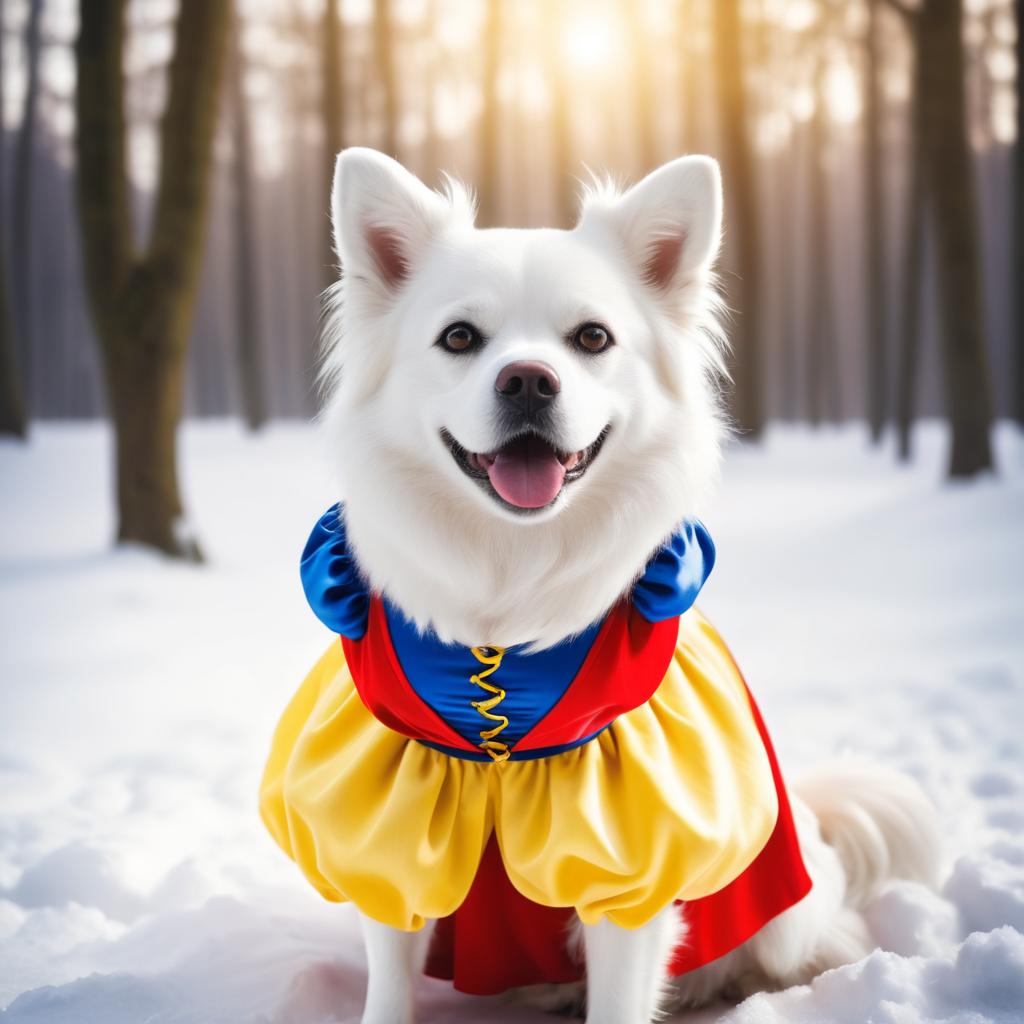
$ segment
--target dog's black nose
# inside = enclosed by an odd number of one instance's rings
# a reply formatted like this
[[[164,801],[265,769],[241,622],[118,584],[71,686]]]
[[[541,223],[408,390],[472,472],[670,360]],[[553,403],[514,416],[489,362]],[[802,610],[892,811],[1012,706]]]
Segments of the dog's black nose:
[[[504,400],[528,416],[549,406],[557,396],[560,390],[560,380],[554,369],[548,364],[538,361],[521,361],[507,364],[498,374],[495,384],[495,389]]]

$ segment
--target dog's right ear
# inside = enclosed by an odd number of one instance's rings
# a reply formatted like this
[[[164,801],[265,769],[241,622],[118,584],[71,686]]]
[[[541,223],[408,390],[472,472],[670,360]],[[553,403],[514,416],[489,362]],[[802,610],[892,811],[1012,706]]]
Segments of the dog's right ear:
[[[336,160],[331,202],[335,248],[345,274],[372,282],[389,291],[397,290],[407,280],[426,246],[451,220],[456,212],[451,201],[431,190],[396,161],[372,149],[356,147],[341,151]]]
[[[717,162],[710,157],[690,156],[674,160],[657,169],[624,193],[618,195],[609,187],[597,186],[584,196],[578,228],[584,231],[597,222],[612,233],[624,248],[627,258],[640,278],[659,293],[670,295],[682,285],[708,271],[717,255],[721,239],[722,199],[721,178]]]

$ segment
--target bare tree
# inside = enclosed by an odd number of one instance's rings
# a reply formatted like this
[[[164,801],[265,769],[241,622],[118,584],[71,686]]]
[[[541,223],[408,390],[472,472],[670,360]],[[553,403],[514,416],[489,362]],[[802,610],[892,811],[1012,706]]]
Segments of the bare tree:
[[[3,200],[6,195],[5,171],[6,167],[6,133],[0,128],[0,434],[25,438],[27,430],[26,414],[21,385],[20,369],[15,349],[15,338],[8,300],[7,278],[4,239],[4,213]],[[4,82],[3,46],[0,44],[0,111],[4,110]],[[0,2],[0,41],[3,37],[4,21],[4,5]]]
[[[734,344],[733,375],[735,386],[732,411],[738,426],[747,437],[756,438],[764,426],[761,357],[761,291],[760,226],[743,68],[742,40],[743,36],[739,0],[714,0],[715,67],[723,165],[727,200],[727,242],[737,274],[729,283],[728,296],[735,317],[731,332]]]
[[[780,389],[780,412],[783,419],[797,419],[800,410],[798,341],[799,335],[797,287],[799,258],[798,230],[796,226],[798,169],[800,165],[799,145],[791,145],[780,151],[775,160],[775,178],[774,193],[777,197],[777,215],[775,220],[773,241],[781,257],[766,271],[774,273],[778,312],[776,328],[778,338]],[[776,31],[772,35],[765,71],[767,77],[771,109],[776,109],[788,100],[787,69],[794,60],[794,45],[790,34]],[[799,136],[794,130],[793,139],[798,142]]]
[[[778,304],[779,370],[781,381],[780,395],[781,413],[783,419],[797,419],[800,406],[798,365],[797,266],[798,256],[797,233],[795,226],[796,161],[787,153],[778,158],[776,177],[780,211],[778,221],[779,236],[776,240],[782,257],[776,270],[780,288]]]
[[[285,26],[300,54],[309,53],[319,59],[308,63],[300,57],[289,69],[283,87],[287,120],[288,155],[285,187],[279,191],[287,229],[282,240],[285,271],[278,283],[286,295],[287,344],[287,381],[292,398],[283,406],[287,413],[309,417],[316,413],[315,384],[318,303],[315,296],[337,278],[328,211],[331,181],[336,151],[330,147],[341,146],[340,137],[329,138],[331,125],[340,136],[340,121],[326,115],[325,95],[328,79],[324,66],[327,56],[326,36],[325,13],[307,14],[303,0],[290,0]],[[311,121],[321,126],[320,138],[310,145],[307,129]]]
[[[230,32],[230,72],[231,100],[233,201],[236,351],[238,363],[243,416],[250,429],[259,429],[267,420],[267,404],[265,386],[257,260],[258,255],[256,209],[252,196],[253,186],[251,143],[248,105],[245,93],[246,58],[241,38],[244,24],[240,13],[236,9]]]
[[[325,169],[322,197],[330,196],[334,172],[335,159],[344,145],[344,136],[342,80],[342,38],[338,0],[325,0],[323,13],[322,48],[322,105]],[[322,287],[328,287],[337,277],[330,220],[327,211],[327,203],[324,197],[321,221],[323,232],[320,242],[321,252],[318,263],[323,269]]]
[[[1016,14],[1017,62],[1016,90],[1017,108],[1017,125],[1014,167],[1014,201],[1015,211],[1014,252],[1015,279],[1018,283],[1024,279],[1024,0],[1016,0],[1014,5]],[[1013,414],[1018,423],[1024,425],[1024,290],[1019,285],[1015,288],[1016,310],[1013,348],[1015,358],[1014,369]]]
[[[656,70],[654,58],[655,52],[645,30],[644,19],[644,5],[640,3],[627,4],[627,15],[631,46],[635,95],[634,105],[638,131],[638,144],[637,149],[642,173],[646,174],[654,169],[657,161],[656,86],[655,78]]]
[[[422,159],[427,175],[425,179],[429,184],[435,184],[439,177],[440,165],[443,158],[436,107],[439,79],[439,70],[443,57],[438,39],[441,21],[440,0],[426,0],[423,23],[421,31],[430,42],[424,58],[423,73],[422,101],[426,131],[423,148]]]
[[[925,243],[927,208],[923,168],[921,110],[921,70],[919,60],[919,48],[916,44],[911,47],[911,86],[908,104],[908,153],[909,172],[907,178],[906,203],[907,210],[904,238],[902,293],[895,396],[895,415],[897,432],[898,456],[902,462],[910,459],[912,430],[916,412],[916,386],[920,361],[921,315],[923,300]],[[917,33],[918,25],[914,22],[908,25],[909,31]]]
[[[15,147],[11,201],[13,205],[12,228],[14,310],[25,395],[30,402],[33,386],[33,226],[32,222],[35,139],[37,129],[39,88],[39,62],[41,46],[41,22],[44,0],[31,0],[25,29],[24,44],[26,63],[26,77],[21,120]]]
[[[498,222],[499,194],[502,184],[500,173],[500,144],[499,127],[501,123],[497,91],[501,51],[501,0],[488,0],[483,42],[484,60],[482,89],[483,97],[479,127],[480,133],[480,169],[478,223],[482,227],[492,227]]]
[[[25,438],[27,431],[26,413],[20,385],[20,376],[14,350],[13,333],[7,295],[6,262],[2,245],[0,245],[0,434]]]
[[[398,135],[399,109],[399,93],[395,62],[395,28],[391,0],[375,0],[373,24],[375,56],[382,103],[382,149],[387,155],[397,158],[399,154]]]
[[[909,36],[917,48],[916,59],[920,63],[921,140],[925,186],[934,234],[939,302],[940,336],[946,408],[952,435],[949,469],[950,477],[971,477],[994,466],[989,433],[993,414],[987,362],[978,223],[971,158],[967,130],[964,48],[962,34],[962,0],[926,0],[916,9],[901,0],[887,0],[913,28]]]
[[[544,52],[546,76],[550,93],[550,120],[552,160],[555,183],[555,226],[570,227],[576,215],[577,203],[573,180],[575,167],[574,141],[568,96],[565,65],[558,48],[563,27],[562,17],[563,5],[557,0],[547,0],[545,11],[547,27]]]
[[[699,152],[701,145],[698,113],[701,99],[700,92],[699,58],[692,39],[698,27],[698,12],[695,0],[678,0],[677,14],[678,48],[682,65],[680,78],[681,86],[680,107],[683,113],[682,152]]]
[[[180,415],[184,366],[207,221],[212,147],[230,12],[229,4],[183,0],[176,19],[173,54],[168,71],[168,93],[160,131],[160,155],[152,228],[145,252],[135,250],[131,210],[131,188],[125,159],[126,125],[123,61],[127,0],[81,0],[77,44],[76,133],[78,201],[86,285],[104,363],[108,398],[115,428],[119,542],[139,542],[178,557],[199,559],[199,548],[186,526],[177,480],[176,430]]]
[[[807,153],[808,161],[808,214],[810,237],[810,279],[807,290],[808,302],[807,341],[807,389],[808,415],[811,423],[816,425],[837,415],[836,323],[833,281],[831,223],[829,213],[827,161],[828,157],[827,116],[824,86],[826,67],[824,55],[819,53],[815,63],[814,86],[814,112],[809,124]]]
[[[881,123],[883,114],[880,81],[880,14],[877,0],[868,0],[864,68],[864,195],[866,230],[865,271],[867,286],[867,312],[865,345],[868,425],[872,442],[879,443],[887,417],[887,305],[886,212]]]
[[[916,389],[920,360],[921,332],[921,311],[923,302],[925,222],[926,205],[921,174],[916,170],[912,177],[919,190],[909,195],[904,256],[903,295],[901,309],[901,329],[896,382],[896,401],[897,451],[900,461],[908,461],[912,453],[911,441],[913,424],[916,417]]]

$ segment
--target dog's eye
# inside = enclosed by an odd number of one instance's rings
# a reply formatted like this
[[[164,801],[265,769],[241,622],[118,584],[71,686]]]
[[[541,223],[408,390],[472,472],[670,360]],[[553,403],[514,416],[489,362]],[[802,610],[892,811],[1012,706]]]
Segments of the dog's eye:
[[[482,338],[478,330],[468,323],[456,323],[446,328],[439,337],[438,344],[446,350],[453,353],[462,354],[477,348],[482,342]]]
[[[596,323],[585,323],[576,329],[572,337],[573,344],[580,349],[589,353],[598,353],[603,351],[613,344],[613,340],[606,328]]]

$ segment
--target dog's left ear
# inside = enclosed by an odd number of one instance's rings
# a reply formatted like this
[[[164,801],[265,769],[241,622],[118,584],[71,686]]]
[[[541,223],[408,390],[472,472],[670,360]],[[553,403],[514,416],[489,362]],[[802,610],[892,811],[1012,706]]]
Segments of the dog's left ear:
[[[717,254],[721,240],[722,198],[721,178],[717,161],[707,156],[690,156],[677,159],[662,166],[621,195],[611,196],[599,189],[585,196],[577,229],[585,232],[598,223],[611,230],[625,247],[628,258],[644,282],[660,292],[668,293],[708,271]]]

